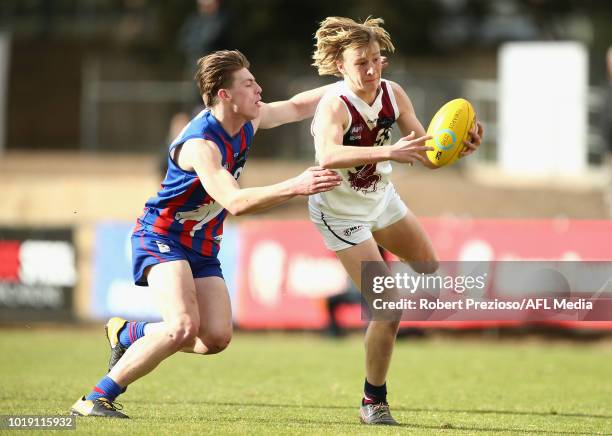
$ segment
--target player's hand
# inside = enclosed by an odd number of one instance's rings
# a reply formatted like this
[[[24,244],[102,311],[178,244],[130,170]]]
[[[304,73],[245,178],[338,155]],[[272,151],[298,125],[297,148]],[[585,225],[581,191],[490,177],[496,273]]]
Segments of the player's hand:
[[[409,135],[402,138],[391,146],[390,155],[391,160],[401,163],[406,163],[410,165],[417,161],[421,161],[424,165],[428,162],[424,152],[434,149],[431,147],[424,145],[427,140],[432,139],[432,136],[427,135],[417,138],[414,131],[409,134]]]
[[[319,166],[310,167],[294,179],[294,193],[297,195],[310,195],[331,190],[341,184],[342,179],[335,171],[329,170]]]
[[[467,156],[477,150],[481,143],[484,133],[484,126],[479,122],[481,121],[476,120],[475,124],[469,132],[470,139],[464,141],[465,147],[460,153],[460,158]]]

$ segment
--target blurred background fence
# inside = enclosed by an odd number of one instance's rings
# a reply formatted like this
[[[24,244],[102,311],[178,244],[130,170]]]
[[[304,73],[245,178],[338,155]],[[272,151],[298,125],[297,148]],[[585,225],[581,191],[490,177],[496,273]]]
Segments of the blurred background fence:
[[[584,260],[612,259],[610,164],[610,110],[612,95],[605,56],[612,43],[612,8],[607,0],[380,0],[376,2],[356,0],[294,2],[287,0],[160,0],[7,0],[0,2],[0,183],[3,188],[3,211],[0,215],[0,322],[51,319],[100,319],[108,314],[140,307],[152,317],[143,292],[129,284],[129,257],[124,256],[125,237],[145,201],[159,187],[161,162],[173,130],[201,104],[192,78],[195,59],[211,50],[236,47],[246,54],[269,102],[334,80],[318,77],[310,62],[315,27],[325,16],[383,17],[397,48],[384,75],[401,84],[409,95],[424,126],[445,101],[461,96],[471,100],[487,131],[479,153],[441,172],[395,166],[394,181],[403,199],[419,217],[423,217],[439,251],[457,257],[462,250],[444,251],[450,246],[469,245],[473,238],[460,232],[439,229],[468,229],[491,248],[494,260],[511,252],[523,259],[547,257],[560,260],[569,252]],[[284,272],[293,257],[310,259],[305,277],[324,277],[330,285],[326,295],[316,294],[317,281],[296,290],[270,272],[266,277],[249,276],[257,261],[243,255],[239,243],[255,226],[281,222],[288,235],[308,233],[305,199],[298,199],[257,216],[231,220],[224,244],[224,263],[237,314],[262,315],[251,324],[264,327],[320,328],[324,323],[326,298],[348,286],[345,278],[319,240],[308,255],[286,247]],[[520,121],[508,127],[520,132],[571,131],[585,117],[584,133],[570,145],[551,144],[554,154],[580,153],[587,165],[576,174],[558,168],[539,172],[505,171],[501,163],[501,139],[508,126],[502,126],[503,50],[513,44],[527,47],[536,42],[550,44],[572,42],[585,56],[584,66],[569,62],[561,68],[544,71],[562,95],[573,88],[586,90],[567,109],[549,100],[550,113],[530,118],[514,111],[510,114]],[[314,160],[308,121],[259,132],[242,183],[247,186],[271,183],[296,174]],[[309,291],[308,301],[317,322],[275,324],[286,309],[280,294],[299,306]],[[537,241],[523,231],[535,219],[544,235]],[[249,307],[254,301],[280,304],[273,312]],[[495,238],[498,233],[509,234],[515,245],[509,248]],[[535,81],[538,72],[527,63],[517,66]],[[56,267],[45,270],[45,256],[58,256]],[[348,325],[355,325],[354,306],[345,313]],[[585,68],[584,83],[576,83],[572,74]],[[41,273],[21,277],[26,264]],[[557,251],[542,249],[556,240],[562,241]],[[117,304],[122,294],[129,301],[123,309]],[[534,104],[543,102],[536,89],[532,94]],[[527,144],[535,151],[545,144]],[[252,246],[248,252],[266,256]],[[291,243],[289,235],[278,244]],[[530,152],[521,156],[529,164]],[[67,274],[54,276],[55,268]]]

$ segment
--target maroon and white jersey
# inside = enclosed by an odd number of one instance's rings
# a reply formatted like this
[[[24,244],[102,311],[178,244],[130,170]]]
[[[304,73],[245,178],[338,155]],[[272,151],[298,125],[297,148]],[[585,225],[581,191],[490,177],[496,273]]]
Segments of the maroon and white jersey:
[[[376,219],[385,207],[385,196],[395,191],[389,179],[392,170],[390,161],[386,161],[373,164],[367,164],[356,167],[336,170],[343,178],[342,184],[330,191],[310,196],[309,200],[322,211],[339,218],[358,218],[366,221]],[[328,99],[338,98],[343,102],[348,114],[349,123],[343,134],[343,145],[367,147],[386,145],[391,144],[391,128],[400,115],[391,84],[382,78],[380,89],[374,103],[370,106],[355,94],[344,81],[337,82],[323,97],[319,104],[323,104]],[[316,161],[320,162],[318,149],[316,151]],[[317,110],[314,120],[319,115]]]

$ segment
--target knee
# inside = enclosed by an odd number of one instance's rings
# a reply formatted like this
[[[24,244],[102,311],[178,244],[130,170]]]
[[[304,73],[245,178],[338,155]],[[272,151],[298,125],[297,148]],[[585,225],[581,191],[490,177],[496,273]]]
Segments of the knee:
[[[198,333],[198,321],[186,316],[171,324],[168,329],[168,335],[172,343],[177,350],[193,345]]]
[[[371,329],[377,332],[376,335],[380,337],[386,337],[392,339],[394,339],[397,334],[398,330],[399,330],[400,320],[396,320],[380,321],[371,322],[369,329]]]
[[[436,272],[439,268],[439,261],[435,255],[433,255],[423,260],[412,260],[408,261],[409,264],[414,271],[421,274],[432,274]]]
[[[229,331],[224,331],[216,332],[205,335],[202,339],[202,341],[206,347],[206,354],[216,354],[221,352],[226,349],[229,345],[231,341],[232,337],[232,333],[230,329]]]

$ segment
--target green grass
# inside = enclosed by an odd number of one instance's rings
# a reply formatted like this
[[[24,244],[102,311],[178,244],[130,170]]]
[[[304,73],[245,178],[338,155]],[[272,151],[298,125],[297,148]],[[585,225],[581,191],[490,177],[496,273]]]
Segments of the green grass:
[[[361,336],[354,336],[338,341],[322,339],[311,334],[237,334],[228,350],[216,356],[175,355],[153,373],[132,385],[120,399],[132,420],[78,419],[77,433],[146,435],[157,434],[440,434],[612,434],[612,345],[608,342],[589,344],[537,341],[477,341],[460,339],[400,340],[397,345],[389,379],[389,398],[395,417],[403,424],[402,428],[371,428],[358,424],[358,408],[363,380],[363,353]],[[107,346],[101,330],[67,330],[0,331],[0,414],[65,414],[73,402],[84,393],[103,375],[107,359]]]

